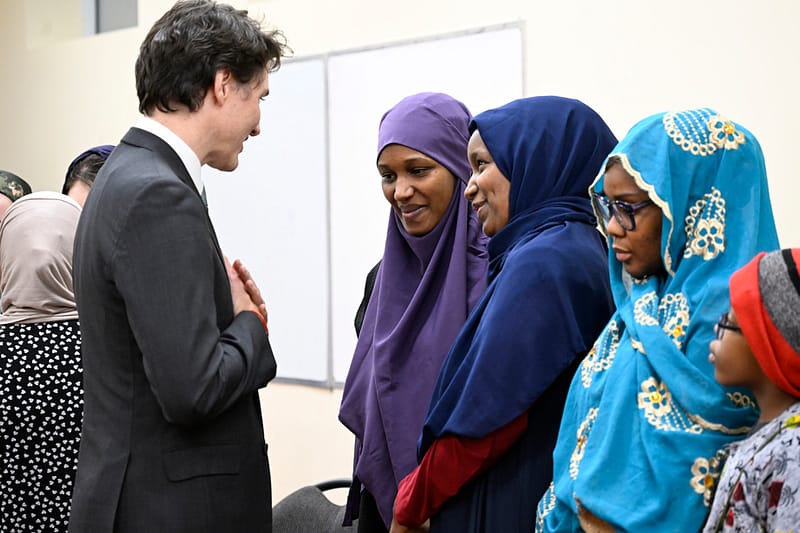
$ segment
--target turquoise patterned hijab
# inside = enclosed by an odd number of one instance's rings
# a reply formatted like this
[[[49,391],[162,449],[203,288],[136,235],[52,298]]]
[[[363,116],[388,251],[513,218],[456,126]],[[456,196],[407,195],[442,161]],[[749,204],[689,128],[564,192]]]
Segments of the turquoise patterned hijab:
[[[554,455],[554,483],[539,503],[536,531],[579,531],[575,497],[596,516],[609,522],[619,532],[696,532],[703,523],[720,467],[718,453],[726,443],[743,437],[758,416],[752,399],[740,391],[723,388],[715,382],[713,367],[707,360],[715,322],[729,306],[728,278],[758,252],[779,248],[769,197],[763,155],[753,134],[708,108],[656,115],[639,122],[608,156],[617,156],[625,169],[663,212],[661,246],[665,275],[632,281],[611,250],[609,257],[611,284],[617,310],[577,372],[571,386]],[[600,174],[590,190],[602,192],[604,174]]]

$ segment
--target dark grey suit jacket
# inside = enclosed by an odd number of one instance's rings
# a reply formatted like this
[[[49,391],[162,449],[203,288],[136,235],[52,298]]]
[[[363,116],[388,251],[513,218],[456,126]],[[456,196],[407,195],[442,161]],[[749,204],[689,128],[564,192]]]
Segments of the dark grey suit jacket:
[[[85,402],[82,436],[69,532],[259,532],[271,530],[270,480],[257,390],[274,377],[277,367],[265,332],[256,314],[246,311],[234,317],[229,280],[210,219],[198,193],[178,155],[161,138],[132,127],[114,151],[96,179],[79,221],[74,250],[74,282],[82,332]]]

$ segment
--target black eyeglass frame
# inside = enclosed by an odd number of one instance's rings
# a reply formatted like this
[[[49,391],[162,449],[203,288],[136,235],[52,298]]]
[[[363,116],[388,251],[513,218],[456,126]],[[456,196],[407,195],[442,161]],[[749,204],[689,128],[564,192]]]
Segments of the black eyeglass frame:
[[[631,203],[618,200],[614,201],[609,200],[609,198],[592,190],[592,201],[595,205],[595,209],[601,216],[600,225],[604,232],[607,232],[607,227],[612,215],[625,231],[634,231],[636,227],[635,213],[640,210],[651,205],[654,205],[654,201],[650,199],[635,203]],[[626,225],[620,212],[620,209],[625,212],[631,222],[630,227]],[[608,213],[607,217],[604,215]]]
[[[725,330],[736,331],[734,332],[743,333],[740,327],[732,325],[729,318],[729,312],[726,312],[721,315],[719,320],[715,326],[715,334],[716,340],[720,340],[723,338]]]

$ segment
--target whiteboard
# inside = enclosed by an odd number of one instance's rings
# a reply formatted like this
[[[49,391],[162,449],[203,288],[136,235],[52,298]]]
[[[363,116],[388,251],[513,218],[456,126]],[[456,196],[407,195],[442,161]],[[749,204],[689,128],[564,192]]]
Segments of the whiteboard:
[[[518,25],[366,50],[351,51],[287,62],[270,77],[270,94],[262,104],[261,134],[247,141],[236,171],[224,174],[204,166],[203,175],[207,190],[209,209],[223,251],[231,258],[240,258],[250,268],[266,299],[269,311],[270,337],[278,364],[278,378],[328,386],[345,381],[356,341],[353,318],[363,295],[366,274],[381,257],[390,209],[381,191],[380,178],[375,168],[378,124],[383,113],[404,97],[422,91],[445,92],[464,102],[474,114],[523,96],[522,30]]]
[[[326,149],[325,64],[322,59],[288,62],[270,76],[270,94],[261,104],[261,134],[246,141],[236,171],[226,173],[203,167],[209,210],[223,252],[231,259],[240,258],[250,270],[268,304],[270,340],[278,365],[278,376],[321,382],[329,381],[328,299],[327,174]]]

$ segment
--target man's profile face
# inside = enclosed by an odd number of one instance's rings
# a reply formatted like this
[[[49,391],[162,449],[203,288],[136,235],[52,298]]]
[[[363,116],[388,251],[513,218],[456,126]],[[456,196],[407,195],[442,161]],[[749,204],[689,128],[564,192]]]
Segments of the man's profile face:
[[[260,134],[260,102],[269,92],[268,72],[265,68],[263,75],[256,80],[244,84],[232,79],[228,80],[230,92],[221,104],[221,109],[215,146],[209,155],[207,165],[222,171],[231,171],[237,168],[239,155],[242,151],[244,143],[250,136],[254,136]]]

